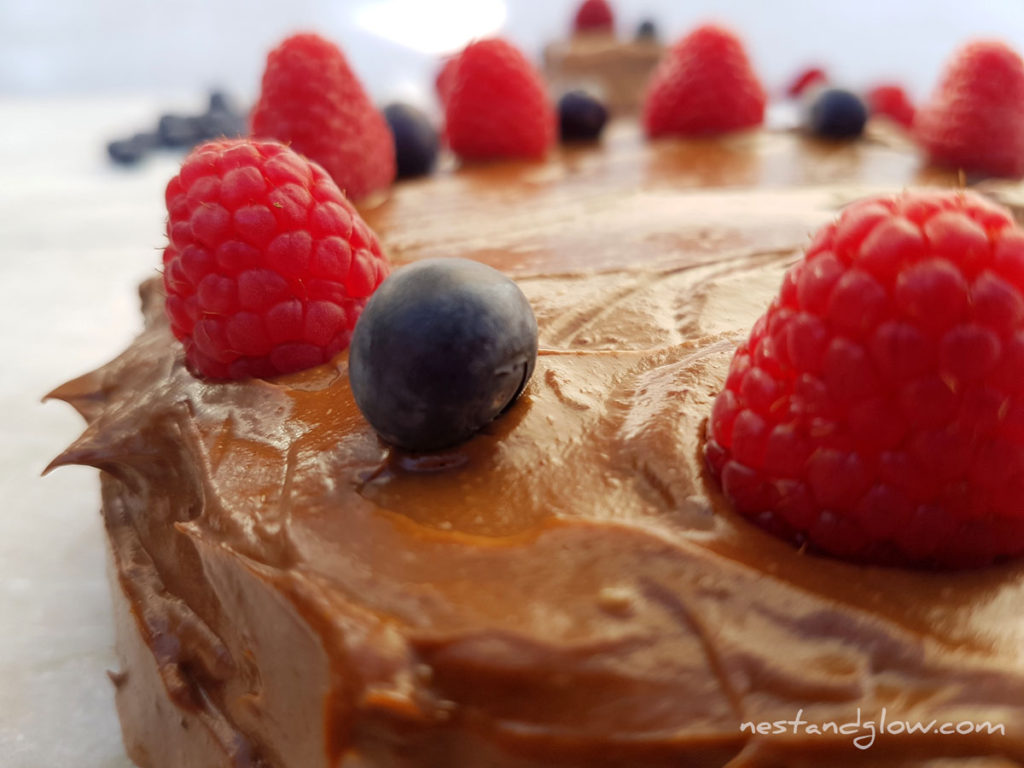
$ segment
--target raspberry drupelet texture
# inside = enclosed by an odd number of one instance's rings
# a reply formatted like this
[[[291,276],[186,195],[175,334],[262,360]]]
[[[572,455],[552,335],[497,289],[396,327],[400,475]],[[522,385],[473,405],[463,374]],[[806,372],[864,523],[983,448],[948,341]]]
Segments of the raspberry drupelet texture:
[[[766,99],[765,93],[750,64],[743,46],[736,36],[721,27],[706,25],[698,28],[675,44],[661,60],[649,83],[643,110],[643,120],[648,136],[675,135],[711,135],[753,127],[763,123]]]
[[[163,254],[166,309],[174,335],[184,343],[186,364],[194,374],[211,379],[270,377],[321,364],[348,346],[356,322],[369,297],[390,271],[377,239],[325,171],[276,141],[226,140],[202,144],[187,157],[179,173],[166,188],[169,242]]]
[[[395,153],[390,132],[382,115],[374,106],[337,46],[314,34],[299,34],[286,39],[268,55],[259,99],[251,114],[252,136],[277,139],[324,167],[349,199],[358,202],[389,187],[396,175]]]
[[[955,54],[932,98],[917,111],[914,123],[914,132],[933,163],[974,173],[1011,177],[1024,176],[1024,62],[1016,52],[1003,43],[995,41],[977,41],[966,46]]]
[[[970,566],[1024,553],[1024,233],[1005,211],[968,192],[917,192],[856,203],[814,237],[803,259],[786,273],[780,292],[734,355],[724,389],[715,401],[708,425],[707,462],[736,510],[772,532],[818,551],[857,561],[928,566]]]
[[[511,44],[501,39],[489,39],[472,43],[460,54],[452,75],[445,108],[445,132],[451,149],[463,159],[480,160],[499,158],[541,159],[553,145],[556,137],[556,115],[541,76],[523,54]]]

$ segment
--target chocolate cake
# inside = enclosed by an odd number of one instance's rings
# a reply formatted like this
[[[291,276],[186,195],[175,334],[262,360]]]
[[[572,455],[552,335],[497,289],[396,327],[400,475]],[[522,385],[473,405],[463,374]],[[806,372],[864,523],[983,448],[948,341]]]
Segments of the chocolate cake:
[[[534,378],[511,410],[467,443],[436,454],[406,454],[383,443],[360,415],[349,392],[345,352],[326,365],[273,380],[206,383],[191,376],[165,319],[158,282],[142,286],[147,328],[120,358],[52,393],[81,412],[89,428],[54,464],[88,464],[100,468],[122,668],[113,677],[128,753],[143,768],[262,766],[277,768],[453,768],[741,766],[1009,766],[1024,762],[1024,564],[948,573],[858,566],[801,552],[734,515],[708,478],[702,457],[703,427],[733,352],[814,230],[862,194],[920,184],[957,185],[956,175],[924,170],[915,150],[884,137],[836,146],[768,130],[714,140],[645,142],[631,124],[617,124],[600,146],[563,150],[545,163],[498,162],[399,185],[388,202],[364,213],[395,265],[437,255],[483,260],[515,278],[537,313],[541,349]],[[968,735],[938,732],[946,724],[977,724]],[[907,723],[933,725],[929,733],[908,732]]]
[[[550,43],[544,50],[544,75],[557,93],[580,88],[594,93],[604,100],[613,114],[628,115],[637,112],[641,105],[647,81],[664,52],[664,46],[654,39],[620,40],[611,33],[590,32],[573,35],[565,40]]]

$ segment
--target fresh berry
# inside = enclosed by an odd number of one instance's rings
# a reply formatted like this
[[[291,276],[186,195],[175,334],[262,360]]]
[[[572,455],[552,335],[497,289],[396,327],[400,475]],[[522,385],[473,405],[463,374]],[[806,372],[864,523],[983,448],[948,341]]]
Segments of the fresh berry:
[[[573,28],[575,32],[612,32],[614,25],[614,14],[607,0],[584,0],[577,10],[574,20]]]
[[[210,106],[204,114],[196,115],[166,114],[159,119],[157,133],[163,146],[174,148],[179,147],[190,148],[202,141],[222,137],[234,138],[246,134],[245,120],[240,113],[230,107],[226,94],[219,92],[215,92],[210,95]]]
[[[893,564],[969,566],[1024,553],[1024,286],[1024,230],[1015,226],[1010,214],[973,193],[927,191],[862,201],[849,207],[815,236],[803,259],[785,274],[780,293],[737,351],[709,419],[706,458],[736,510],[784,538],[845,559]]]
[[[650,42],[657,41],[659,37],[657,26],[653,20],[645,19],[638,26],[635,35],[636,40],[642,42]]]
[[[428,174],[432,171],[437,159],[439,144],[438,133],[426,115],[411,105],[394,103],[384,108],[384,114],[393,135],[395,146],[398,178],[414,177]]]
[[[471,260],[450,258],[419,261],[396,271],[374,294],[356,326],[349,355],[349,375],[353,397],[365,417],[385,440],[412,451],[437,450],[465,440],[505,411],[521,393],[533,371],[538,351],[537,323],[529,303],[516,284],[495,269]]]
[[[757,126],[763,122],[766,98],[763,88],[753,72],[741,42],[730,31],[714,26],[702,26],[683,38],[670,49],[656,68],[647,91],[644,107],[644,122],[648,136],[654,137],[667,134],[686,135],[715,134]]]
[[[225,111],[211,111],[199,117],[202,135],[204,140],[219,138],[236,138],[244,136],[247,132],[246,120],[240,115]]]
[[[607,109],[598,99],[583,91],[572,91],[563,95],[558,104],[560,136],[563,141],[586,141],[598,139],[608,119]]]
[[[555,114],[540,75],[519,50],[504,40],[490,39],[472,43],[460,54],[446,106],[446,134],[452,150],[464,159],[487,159],[505,157],[542,158],[553,144],[555,136]]]
[[[214,91],[210,93],[207,111],[199,117],[203,138],[208,140],[222,137],[231,138],[245,136],[247,132],[246,118],[234,106],[230,97],[224,91]]]
[[[111,160],[123,164],[135,164],[151,151],[162,146],[173,149],[190,148],[205,140],[222,137],[234,137],[246,134],[245,118],[234,108],[228,95],[222,91],[212,91],[209,96],[209,106],[206,112],[199,115],[165,114],[159,118],[156,131],[138,133],[127,139],[121,139],[110,142],[107,148]]]
[[[446,105],[454,83],[455,70],[458,64],[459,56],[457,55],[445,58],[435,80],[435,87],[438,98],[442,106]]]
[[[811,67],[802,71],[795,77],[786,90],[786,94],[791,98],[798,98],[811,88],[826,85],[828,81],[827,75],[824,70],[818,67]]]
[[[300,34],[287,39],[268,55],[260,97],[251,115],[252,135],[282,141],[325,168],[349,199],[358,202],[375,193],[386,190],[393,180],[396,172],[393,142],[385,120],[370,100],[339,49],[332,43],[314,34]]]
[[[826,88],[817,92],[808,106],[806,116],[806,128],[812,134],[827,139],[846,139],[858,137],[862,134],[868,117],[867,107],[857,95],[847,90],[836,88]]]
[[[159,146],[160,141],[158,135],[153,133],[137,133],[130,138],[112,141],[108,144],[107,148],[110,159],[117,163],[128,165],[136,164],[149,152]]]
[[[162,144],[167,147],[191,147],[204,139],[203,130],[200,118],[192,116],[176,114],[165,114],[160,117],[158,121],[157,133]]]
[[[912,127],[915,115],[915,108],[903,88],[897,85],[883,84],[873,88],[866,94],[866,100],[871,113],[884,116],[908,129]]]
[[[269,377],[324,363],[348,345],[357,318],[370,295],[389,272],[377,239],[323,168],[276,142],[240,139],[215,141],[197,147],[186,159],[179,174],[169,182],[166,192],[169,243],[163,254],[166,308],[174,335],[184,343],[186,364],[194,374],[211,379],[234,379],[254,376]]]
[[[207,112],[224,112],[237,114],[232,98],[226,92],[219,90],[209,92]]]
[[[1012,177],[1024,176],[1024,63],[1019,55],[1002,42],[980,41],[968,45],[959,51],[946,71],[937,90],[928,103],[921,107],[915,119],[915,133],[934,163],[975,173]]]

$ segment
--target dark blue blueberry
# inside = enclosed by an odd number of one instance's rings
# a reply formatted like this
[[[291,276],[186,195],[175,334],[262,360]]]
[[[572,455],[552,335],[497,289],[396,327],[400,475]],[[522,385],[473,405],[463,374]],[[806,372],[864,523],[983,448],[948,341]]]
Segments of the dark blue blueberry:
[[[235,108],[231,99],[225,92],[217,90],[210,93],[207,112],[196,116],[173,114],[165,114],[160,117],[155,133],[136,134],[133,138],[110,142],[107,147],[109,156],[116,162],[126,164],[135,164],[149,151],[158,147],[190,148],[205,140],[227,137],[231,138],[247,135],[247,121],[245,116]]]
[[[214,139],[222,137],[233,138],[246,135],[247,131],[246,120],[240,115],[232,112],[219,110],[212,110],[199,117],[201,137],[203,139]]]
[[[637,28],[636,33],[636,39],[639,41],[656,41],[658,38],[658,32],[656,24],[653,20],[647,19],[641,22]]]
[[[219,90],[215,90],[210,93],[207,112],[199,117],[203,139],[214,139],[222,137],[233,138],[246,135],[248,129],[246,116],[235,106],[234,102],[226,92]]]
[[[600,101],[583,91],[572,91],[563,95],[559,101],[558,107],[561,141],[594,140],[599,137],[608,119],[607,109]]]
[[[817,136],[833,139],[845,139],[854,138],[861,135],[868,117],[868,111],[864,102],[855,94],[847,90],[836,88],[827,88],[819,91],[813,96],[806,117],[807,130]]]
[[[165,114],[159,119],[157,132],[163,145],[169,147],[191,147],[203,139],[203,130],[201,118],[174,114]]]
[[[134,164],[141,160],[146,153],[145,149],[140,147],[130,139],[120,139],[108,143],[107,149],[110,159],[117,163],[128,165]]]
[[[226,92],[219,90],[214,90],[209,93],[208,112],[219,112],[238,113],[234,107],[232,98]]]
[[[349,378],[354,399],[365,417],[385,440],[411,451],[437,450],[461,442],[494,420],[516,400],[533,372],[538,351],[537,324],[532,308],[516,284],[497,270],[469,259],[446,258],[425,260],[400,268],[381,284],[367,304],[354,329],[349,356]]]
[[[160,145],[159,138],[155,133],[138,133],[130,138],[112,141],[107,146],[108,156],[115,162],[128,165],[137,163],[150,151]]]
[[[384,114],[393,135],[396,150],[397,176],[403,178],[425,175],[431,172],[436,162],[439,146],[438,133],[427,117],[421,111],[409,105],[396,103],[385,107]]]

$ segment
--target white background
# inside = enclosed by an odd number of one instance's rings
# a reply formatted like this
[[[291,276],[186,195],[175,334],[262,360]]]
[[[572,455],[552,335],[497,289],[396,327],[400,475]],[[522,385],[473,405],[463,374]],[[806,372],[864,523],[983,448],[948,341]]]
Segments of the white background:
[[[0,94],[192,91],[205,84],[222,83],[250,96],[255,93],[266,50],[288,32],[313,28],[341,43],[358,71],[379,99],[428,83],[433,55],[456,49],[472,36],[490,34],[499,28],[536,57],[544,43],[565,33],[577,0],[288,0],[282,3],[251,0],[1,0],[0,5]],[[970,36],[999,36],[1019,48],[1024,44],[1024,5],[1018,0],[864,0],[852,3],[809,0],[615,0],[619,34],[629,34],[643,17],[655,18],[668,38],[674,38],[701,20],[721,20],[744,36],[765,83],[777,87],[807,62],[823,62],[840,79],[858,87],[879,79],[897,79],[919,96],[929,88],[940,65],[958,43]]]
[[[378,100],[401,96],[428,104],[437,55],[499,29],[537,57],[544,42],[564,35],[576,3],[563,0],[441,0],[230,2],[135,0],[0,0],[0,424],[0,768],[125,768],[106,670],[113,666],[95,471],[72,467],[40,480],[40,471],[82,428],[77,417],[61,404],[40,404],[40,396],[52,387],[113,357],[139,328],[135,285],[155,270],[162,241],[162,189],[179,159],[165,154],[130,172],[108,166],[102,150],[105,138],[148,126],[163,107],[199,108],[208,85],[222,85],[249,99],[255,95],[266,50],[289,32],[313,28],[340,42]],[[666,38],[676,37],[701,19],[721,19],[742,33],[765,83],[776,90],[803,64],[822,62],[838,80],[859,88],[878,80],[897,80],[919,97],[931,88],[943,60],[966,37],[996,35],[1024,50],[1024,5],[1020,0],[819,2],[812,0],[678,0],[618,0],[621,33],[629,33],[644,16],[657,18]]]

